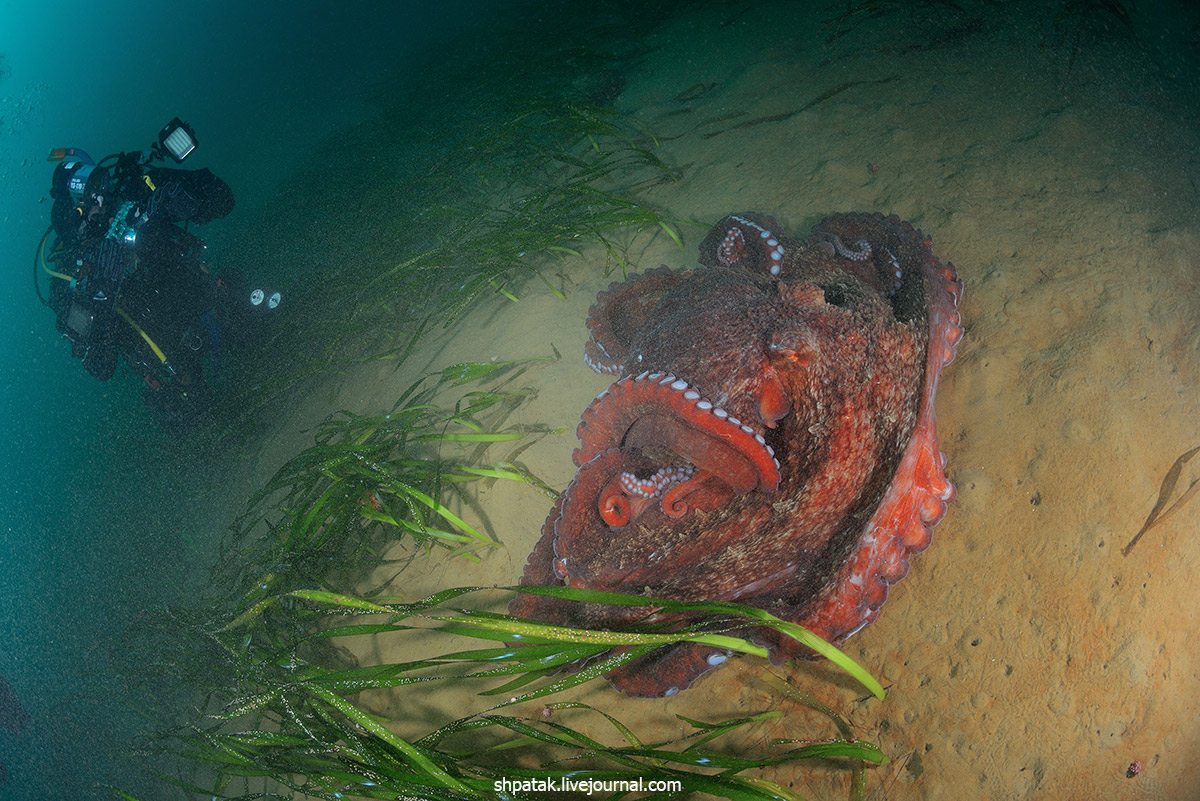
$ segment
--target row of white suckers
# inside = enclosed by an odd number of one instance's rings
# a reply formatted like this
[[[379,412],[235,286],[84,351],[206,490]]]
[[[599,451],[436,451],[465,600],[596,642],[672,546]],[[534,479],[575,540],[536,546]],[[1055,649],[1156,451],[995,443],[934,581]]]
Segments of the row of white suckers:
[[[766,451],[772,458],[778,470],[779,462],[775,457],[773,448],[765,442],[763,436],[737,418],[732,416],[725,410],[702,398],[700,394],[689,387],[687,382],[672,375],[659,372],[645,371],[634,377],[625,377],[595,396],[597,400],[605,396],[616,385],[626,381],[637,382],[648,380],[662,386],[668,386],[673,390],[681,392],[686,400],[693,403],[696,408],[702,411],[711,412],[714,416],[740,428],[743,432],[752,436]]]

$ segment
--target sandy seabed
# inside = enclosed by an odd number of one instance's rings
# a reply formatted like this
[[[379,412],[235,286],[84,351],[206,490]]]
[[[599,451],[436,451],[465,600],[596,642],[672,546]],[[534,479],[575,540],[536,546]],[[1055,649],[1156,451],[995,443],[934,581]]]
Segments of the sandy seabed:
[[[855,47],[829,45],[822,30],[763,8],[717,6],[678,17],[650,37],[651,54],[633,72],[616,105],[660,136],[659,156],[680,169],[682,180],[649,188],[646,202],[705,227],[686,228],[683,251],[661,235],[630,253],[639,268],[691,266],[706,227],[731,211],[773,213],[791,236],[801,236],[824,215],[841,210],[895,213],[932,235],[937,256],[955,263],[966,288],[960,309],[967,332],[937,398],[940,439],[958,495],[926,551],[892,592],[879,620],[849,641],[845,649],[890,687],[886,701],[872,700],[823,665],[795,664],[773,669],[843,711],[863,737],[880,744],[892,761],[868,773],[870,799],[1200,799],[1200,651],[1192,640],[1200,608],[1192,583],[1200,572],[1200,501],[1186,505],[1122,556],[1155,504],[1163,478],[1177,458],[1200,443],[1200,254],[1196,128],[1187,126],[1150,60],[1133,47],[1088,50],[1067,69],[1063,48],[1046,47],[1039,34],[990,21],[932,47],[912,47],[864,32]],[[402,375],[385,366],[366,366],[296,414],[307,425],[335,408],[385,409],[415,373],[459,362],[564,354],[526,374],[539,393],[519,414],[573,432],[579,413],[609,382],[583,365],[584,320],[595,293],[611,281],[593,263],[565,262],[566,302],[534,289],[516,305],[499,302],[471,313],[449,337],[429,339]],[[714,720],[782,706],[789,714],[756,730],[753,738],[832,736],[828,722],[783,698],[756,678],[765,663],[741,657],[671,699],[626,699],[599,682],[581,695],[641,730],[676,736],[688,730],[675,714]],[[551,503],[525,485],[497,484],[481,491],[479,501],[502,546],[479,564],[437,559],[422,574],[406,571],[397,590],[410,597],[451,584],[515,584]],[[848,774],[825,765],[763,770],[761,774],[812,798],[842,798]],[[571,480],[574,435],[546,437],[522,456],[530,468],[558,489]],[[446,702],[452,717],[487,703],[458,696]],[[1175,496],[1200,476],[1200,458],[1184,466]],[[368,701],[380,713],[405,714],[381,693]],[[264,449],[261,464],[276,464],[293,442]],[[380,643],[362,659],[403,658]]]

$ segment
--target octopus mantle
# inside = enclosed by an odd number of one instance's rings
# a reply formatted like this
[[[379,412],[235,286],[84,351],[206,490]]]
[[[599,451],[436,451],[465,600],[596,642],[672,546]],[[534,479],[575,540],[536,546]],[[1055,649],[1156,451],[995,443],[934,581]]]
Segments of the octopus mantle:
[[[529,585],[557,584],[686,600],[734,601],[762,608],[838,644],[876,618],[891,585],[906,576],[910,555],[925,549],[954,492],[937,445],[934,400],[940,369],[951,361],[962,332],[956,307],[961,290],[953,265],[937,260],[927,237],[894,216],[843,213],[822,219],[806,242],[786,238],[771,217],[744,212],[719,221],[700,245],[700,268],[674,272],[664,267],[614,283],[599,294],[589,316],[585,360],[598,372],[622,376],[587,407],[578,428],[577,474],[551,511],[521,581]],[[730,656],[723,650],[691,643],[663,647],[608,674],[615,687],[631,695],[657,696],[675,693]],[[579,627],[619,629],[653,611],[521,595],[509,607],[513,614]],[[775,631],[759,627],[747,636],[768,648],[774,663],[811,653]]]

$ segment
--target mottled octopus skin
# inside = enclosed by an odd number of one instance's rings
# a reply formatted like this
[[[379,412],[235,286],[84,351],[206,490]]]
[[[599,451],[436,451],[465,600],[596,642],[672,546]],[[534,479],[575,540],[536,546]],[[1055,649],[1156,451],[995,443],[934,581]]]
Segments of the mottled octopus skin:
[[[934,400],[940,370],[952,360],[962,332],[957,307],[962,288],[953,266],[934,257],[928,237],[895,216],[854,213],[825,217],[805,242],[782,236],[772,217],[742,212],[716,224],[700,246],[700,268],[678,271],[660,268],[608,286],[591,310],[586,360],[597,371],[623,376],[583,411],[574,458],[579,472],[552,509],[520,582],[525,585],[566,585],[686,600],[734,601],[762,608],[838,644],[876,618],[891,585],[906,576],[910,555],[925,549],[954,492],[937,445]],[[632,696],[662,696],[679,691],[730,655],[713,647],[681,644],[663,647],[608,674],[615,687]],[[619,629],[654,612],[648,608],[612,607],[521,594],[510,606],[511,613],[571,626]],[[769,649],[772,663],[813,653],[770,629],[755,628],[746,635]]]

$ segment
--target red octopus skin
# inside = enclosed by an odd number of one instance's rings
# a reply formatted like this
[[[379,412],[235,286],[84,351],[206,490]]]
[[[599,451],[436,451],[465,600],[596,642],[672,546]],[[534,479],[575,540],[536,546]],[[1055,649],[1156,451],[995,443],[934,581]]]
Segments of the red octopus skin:
[[[521,584],[574,586],[686,600],[735,601],[765,609],[838,644],[876,618],[891,585],[906,576],[910,555],[925,549],[954,494],[937,441],[934,402],[940,370],[951,361],[963,332],[956,306],[963,290],[953,266],[934,256],[930,240],[906,221],[877,214],[837,214],[820,221],[806,242],[783,236],[774,218],[749,212],[726,216],[700,244],[700,268],[678,271],[662,268],[615,283],[599,294],[589,316],[587,360],[597,371],[623,376],[586,408],[578,428],[577,475],[552,509],[522,577]],[[685,644],[663,647],[608,674],[615,687],[632,696],[661,696],[680,691],[729,655],[711,647]],[[521,594],[510,606],[510,613],[573,626],[619,629],[653,611],[646,608],[616,608]],[[758,628],[747,636],[768,648],[774,663],[813,654],[770,629]]]

